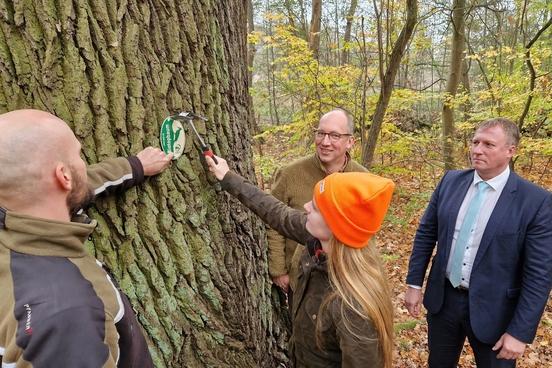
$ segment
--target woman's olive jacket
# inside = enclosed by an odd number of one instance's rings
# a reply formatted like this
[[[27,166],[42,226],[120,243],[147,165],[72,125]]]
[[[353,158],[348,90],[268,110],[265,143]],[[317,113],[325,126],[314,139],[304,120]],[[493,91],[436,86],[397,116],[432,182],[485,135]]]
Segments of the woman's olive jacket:
[[[305,213],[291,208],[229,170],[221,182],[222,187],[258,215],[263,221],[286,237],[307,245],[302,255],[296,291],[293,296],[292,316],[293,330],[290,345],[291,358],[296,368],[348,367],[378,368],[383,366],[381,354],[378,344],[377,334],[370,319],[362,317],[343,304],[339,298],[334,298],[320,316],[320,307],[323,301],[332,291],[329,281],[325,255],[318,240],[312,237],[305,227],[307,217]],[[320,342],[317,343],[316,325],[320,319]],[[344,318],[348,318],[350,331],[345,326]]]

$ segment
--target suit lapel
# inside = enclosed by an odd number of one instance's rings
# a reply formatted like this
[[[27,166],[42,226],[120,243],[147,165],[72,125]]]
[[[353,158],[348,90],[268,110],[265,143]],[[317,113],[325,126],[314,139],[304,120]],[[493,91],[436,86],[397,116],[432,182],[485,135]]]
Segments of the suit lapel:
[[[509,177],[507,182],[495,206],[483,233],[473,266],[472,271],[477,267],[488,248],[497,230],[502,222],[502,220],[509,212],[508,210],[515,198],[517,190],[518,180],[518,176],[512,172]]]
[[[453,194],[449,197],[453,199],[450,204],[449,213],[449,219],[447,229],[445,260],[448,260],[452,242],[456,223],[459,211],[462,203],[465,197],[471,183],[473,182],[473,170],[470,170],[472,173],[468,175],[466,175],[457,182],[455,183],[450,183],[451,186],[455,186],[451,189]]]

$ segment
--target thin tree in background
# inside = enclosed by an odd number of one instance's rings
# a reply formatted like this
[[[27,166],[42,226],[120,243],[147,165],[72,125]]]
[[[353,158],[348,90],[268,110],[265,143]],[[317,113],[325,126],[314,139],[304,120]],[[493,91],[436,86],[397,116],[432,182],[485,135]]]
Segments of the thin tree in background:
[[[322,0],[312,0],[312,6],[311,19],[309,33],[309,46],[313,53],[314,58],[317,59],[319,58],[320,44],[321,21],[322,5]]]
[[[252,81],[254,61],[256,50],[255,43],[250,42],[248,46],[247,60],[248,70],[248,76],[249,86],[252,86]],[[248,35],[255,31],[254,22],[254,9],[252,0],[247,0],[247,29]]]
[[[536,72],[531,59],[531,47],[537,42],[540,37],[552,24],[552,17],[550,17],[545,25],[539,29],[535,35],[525,46],[525,61],[530,74],[529,89],[528,96],[522,112],[518,120],[518,126],[521,131],[522,127],[523,129],[524,121],[529,111],[533,98],[533,94],[537,77]]]
[[[346,17],[346,23],[345,30],[343,38],[343,46],[341,54],[341,65],[349,63],[350,53],[351,32],[355,14],[358,4],[358,0],[351,0],[351,1]]]
[[[450,59],[449,74],[446,87],[442,111],[443,156],[446,171],[454,168],[454,109],[453,105],[462,74],[463,55],[465,44],[465,14],[466,0],[454,0],[452,12],[452,27],[453,33]]]
[[[269,98],[269,108],[270,120],[271,124],[279,125],[280,121],[276,97],[276,91],[275,62],[274,64],[275,57],[275,53],[273,45],[269,45],[266,49],[266,75],[267,83],[266,85]],[[265,19],[265,29],[270,36],[273,32],[273,23],[271,19]],[[270,0],[266,0],[265,8],[267,13],[270,11]]]
[[[387,68],[381,82],[380,92],[370,128],[367,133],[364,128],[362,135],[363,140],[362,145],[362,164],[367,167],[371,167],[373,160],[378,138],[393,89],[395,78],[408,43],[413,33],[417,21],[418,5],[417,0],[406,0],[406,9],[407,17],[406,22],[399,35],[393,47]],[[382,49],[381,41],[381,37],[378,37],[379,48]],[[380,57],[380,63],[382,62]]]

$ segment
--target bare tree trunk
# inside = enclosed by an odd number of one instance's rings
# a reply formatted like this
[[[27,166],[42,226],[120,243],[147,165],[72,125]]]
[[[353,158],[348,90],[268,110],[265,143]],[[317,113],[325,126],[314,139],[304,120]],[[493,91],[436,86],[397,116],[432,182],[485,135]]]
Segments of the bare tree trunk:
[[[516,21],[514,29],[512,31],[512,36],[510,44],[511,49],[517,48],[518,36],[522,30],[523,24],[523,16],[525,11],[527,0],[525,0],[523,6],[521,10],[516,5]],[[509,63],[509,74],[513,73],[514,69],[514,58]]]
[[[463,58],[462,63],[462,90],[469,96],[471,92],[470,81],[469,74],[470,66],[465,58]],[[464,121],[469,120],[469,116],[472,105],[468,98],[462,105],[462,109],[464,116]]]
[[[283,2],[284,8],[285,8],[287,13],[286,16],[288,20],[288,25],[295,29],[296,29],[296,26],[294,18],[294,13],[292,4],[292,0],[284,0],[284,4]]]
[[[535,69],[532,63],[530,50],[533,45],[539,38],[552,24],[552,17],[550,17],[548,21],[542,28],[538,30],[535,36],[525,46],[525,59],[530,75],[530,80],[529,91],[527,99],[525,104],[524,109],[518,121],[518,126],[520,130],[523,128],[525,118],[527,116],[532,102],[536,79],[537,78]]]
[[[339,50],[340,46],[340,34],[339,19],[340,21],[339,5],[337,1],[334,4],[334,41],[335,47],[331,47],[331,43],[327,46],[328,52],[332,54],[332,64],[327,64],[336,66],[340,64],[340,54]]]
[[[280,123],[278,109],[276,91],[276,82],[274,62],[275,59],[274,54],[274,47],[271,45],[268,50],[269,54],[268,68],[268,75],[269,81],[268,85],[270,96],[271,96],[270,101],[270,107],[272,123],[279,125]]]
[[[247,80],[246,3],[241,1],[212,2],[163,0],[110,2],[75,0],[68,2],[30,0],[3,7],[0,25],[0,112],[26,107],[47,110],[67,121],[83,144],[86,160],[90,163],[109,157],[134,153],[148,145],[159,145],[159,126],[165,117],[180,110],[192,110],[209,117],[208,123],[198,123],[197,127],[216,152],[228,157],[233,168],[250,178],[254,178],[250,137],[253,120]],[[157,367],[273,367],[278,365],[278,338],[282,329],[274,316],[267,273],[264,225],[235,201],[219,191],[201,162],[198,142],[188,130],[184,155],[165,173],[117,198],[108,198],[89,213],[100,223],[89,245],[97,258],[106,263],[129,297],[142,325]]]
[[[469,120],[472,107],[472,104],[470,100],[471,91],[470,78],[469,74],[471,69],[471,61],[468,62],[468,58],[464,57],[462,58],[461,77],[461,83],[463,91],[468,97],[462,105],[463,117],[464,122]],[[471,30],[473,24],[473,20],[468,24],[465,23],[464,30],[465,28],[464,39],[464,50],[468,49],[469,42]],[[470,12],[466,9],[466,14]]]
[[[385,74],[381,83],[381,88],[380,93],[368,135],[363,141],[362,154],[362,162],[364,166],[371,167],[378,138],[392,92],[396,74],[400,66],[401,60],[412,34],[417,21],[417,17],[418,5],[417,0],[407,0],[406,4],[407,12],[407,17],[406,22],[399,35],[394,45]]]
[[[465,14],[466,0],[454,0],[452,12],[452,25],[453,32],[449,71],[449,76],[444,97],[442,112],[443,150],[443,157],[446,171],[454,168],[454,153],[453,149],[454,135],[454,110],[452,104],[458,88],[460,80],[462,68],[463,53],[465,44]]]
[[[379,11],[376,0],[373,0],[373,4],[374,8],[376,23],[377,42],[378,48],[378,67],[380,83],[382,86],[384,81],[385,73],[384,73],[386,62],[387,56],[383,48],[383,38],[382,17],[381,12]]]
[[[255,45],[253,43],[249,43],[248,46],[247,60],[248,70],[248,78],[249,86],[253,85],[252,84],[253,69],[254,63],[254,59],[256,51]],[[253,4],[252,0],[247,0],[247,30],[248,34],[254,32],[254,13]]]
[[[266,66],[267,70],[266,74],[267,78],[267,94],[272,97],[269,100],[269,112],[271,124],[279,124],[279,120],[278,109],[276,103],[275,71],[274,62],[274,49],[273,44],[266,48]],[[269,35],[273,34],[272,20],[270,18],[265,22],[268,22],[268,26],[264,27],[267,29]],[[270,11],[270,0],[266,0],[266,11]]]
[[[341,55],[341,64],[345,64],[349,63],[350,53],[350,47],[352,27],[357,6],[358,6],[358,0],[351,0],[351,2],[347,14],[346,19],[346,23],[344,35],[344,40],[343,47]]]
[[[320,42],[321,20],[322,0],[312,0],[312,9],[310,26],[309,35],[309,46],[313,53],[314,58],[317,59],[319,58]]]
[[[385,41],[385,53],[384,55],[386,64],[388,61],[388,57],[390,54],[390,50],[392,46],[391,36],[393,32],[391,24],[393,17],[393,13],[391,7],[391,0],[385,0],[385,8],[383,5],[383,0],[381,2],[381,8],[382,14],[385,13],[386,32],[385,33],[386,40]]]
[[[361,48],[362,52],[362,83],[361,112],[360,126],[361,140],[367,134],[366,132],[367,126],[366,122],[367,110],[367,100],[368,78],[368,52],[366,42],[366,35],[364,23],[364,17],[361,17],[361,26],[362,44]]]
[[[297,0],[299,6],[300,12],[300,20],[304,37],[304,38],[308,43],[309,38],[308,31],[308,27],[306,15],[306,9],[305,4],[303,0]]]

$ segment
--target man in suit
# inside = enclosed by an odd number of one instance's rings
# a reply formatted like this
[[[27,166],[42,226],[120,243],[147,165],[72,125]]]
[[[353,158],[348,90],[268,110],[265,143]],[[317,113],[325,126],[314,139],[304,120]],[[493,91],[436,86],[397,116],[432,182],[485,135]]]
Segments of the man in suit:
[[[509,164],[519,141],[518,127],[508,119],[497,118],[483,122],[476,131],[471,143],[470,154],[473,169],[447,172],[435,190],[417,231],[409,266],[405,304],[411,316],[419,316],[422,297],[421,289],[428,264],[437,245],[423,300],[427,310],[429,355],[429,368],[456,368],[466,336],[473,350],[478,367],[515,367],[515,360],[524,354],[525,346],[534,339],[539,322],[547,302],[552,284],[552,197],[551,193],[523,179],[509,169]]]

